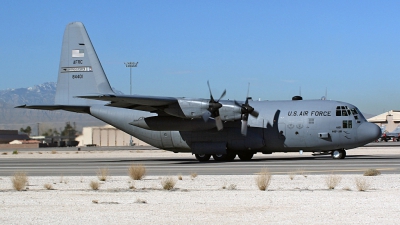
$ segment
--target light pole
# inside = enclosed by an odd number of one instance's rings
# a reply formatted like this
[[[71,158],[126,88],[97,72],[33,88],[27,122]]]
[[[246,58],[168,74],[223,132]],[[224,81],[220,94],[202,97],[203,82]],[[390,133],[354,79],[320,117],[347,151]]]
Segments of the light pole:
[[[132,67],[137,67],[138,63],[139,62],[125,62],[125,64],[124,62],[125,66],[130,68],[130,95],[132,95]],[[130,146],[134,145],[133,144],[132,136],[130,136]]]

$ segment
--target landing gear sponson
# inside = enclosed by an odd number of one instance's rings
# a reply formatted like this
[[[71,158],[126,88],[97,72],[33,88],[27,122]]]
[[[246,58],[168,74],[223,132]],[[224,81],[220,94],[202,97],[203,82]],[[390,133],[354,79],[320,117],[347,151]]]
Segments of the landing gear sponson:
[[[226,154],[212,154],[214,155],[208,154],[195,154],[196,159],[201,162],[209,161],[209,160],[211,157],[212,156],[215,161],[232,161],[236,158],[236,154],[234,153],[230,153]],[[242,161],[247,161],[251,160],[254,154],[255,153],[239,153],[238,156]]]
[[[196,159],[201,162],[209,161],[210,157],[212,156],[215,161],[233,161],[236,157],[236,153],[230,153],[226,154],[212,154],[214,155],[208,154],[195,154]],[[330,152],[331,155],[333,159],[344,159],[346,156],[346,151],[343,149],[338,149]],[[243,161],[247,161],[251,160],[254,155],[254,153],[239,153],[237,156]],[[328,154],[330,153],[326,153],[324,154]]]

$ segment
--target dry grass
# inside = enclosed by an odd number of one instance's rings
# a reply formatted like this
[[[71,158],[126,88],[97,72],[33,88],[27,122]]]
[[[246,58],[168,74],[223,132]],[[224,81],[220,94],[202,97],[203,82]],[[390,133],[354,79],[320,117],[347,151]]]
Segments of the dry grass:
[[[182,176],[180,174],[178,177],[178,180],[183,180]]]
[[[177,181],[172,177],[165,177],[161,180],[161,184],[164,190],[172,190],[176,184]]]
[[[365,171],[363,175],[364,176],[376,176],[381,175],[381,172],[379,170],[375,169],[369,169]]]
[[[137,190],[136,189],[134,181],[130,181],[128,182],[129,184],[129,189],[133,190]]]
[[[68,179],[65,179],[62,175],[60,178],[60,182],[58,183],[63,183],[67,184],[68,183]]]
[[[106,181],[108,179],[109,175],[109,169],[107,168],[99,168],[97,174],[99,180],[102,181]]]
[[[332,174],[328,176],[325,181],[326,181],[326,186],[327,184],[328,189],[333,189],[340,183],[342,178],[341,177],[341,176],[333,174]]]
[[[8,153],[7,152],[3,152],[2,155],[7,155]]]
[[[98,181],[91,181],[90,184],[89,184],[92,190],[98,190],[100,185]]]
[[[288,174],[291,181],[292,180],[295,178],[296,174],[295,172],[291,172]]]
[[[360,191],[365,191],[369,189],[371,185],[370,184],[364,177],[357,177],[356,179],[355,177],[355,182],[357,190]]]
[[[21,171],[17,171],[19,172],[15,172],[13,177],[11,178],[13,186],[14,189],[18,191],[24,190],[26,186],[28,183],[28,178],[25,172]]]
[[[135,180],[139,180],[143,179],[146,173],[146,168],[141,164],[133,164],[129,167],[128,172],[128,173],[131,179]]]
[[[266,169],[264,169],[260,171],[260,172],[257,176],[255,180],[256,180],[256,183],[259,189],[259,190],[266,191],[268,187],[270,184],[272,176],[270,172]]]
[[[49,183],[45,183],[47,184],[44,184],[44,188],[48,190],[53,190],[53,186]]]
[[[147,202],[147,201],[143,199],[137,198],[135,202],[136,203],[142,204],[146,204]]]
[[[193,179],[197,177],[199,175],[195,172],[192,172],[190,176],[191,176],[191,179]]]
[[[233,184],[230,184],[227,188],[227,190],[236,190],[237,189],[237,185]]]
[[[347,186],[342,189],[346,191],[351,191],[351,188]]]
[[[52,149],[51,154],[57,154],[57,151],[53,150]]]

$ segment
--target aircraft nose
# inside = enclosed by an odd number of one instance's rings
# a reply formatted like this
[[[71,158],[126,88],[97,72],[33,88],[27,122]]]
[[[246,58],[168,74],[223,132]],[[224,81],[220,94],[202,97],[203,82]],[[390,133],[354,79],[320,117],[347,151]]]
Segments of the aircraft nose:
[[[381,137],[381,129],[375,124],[367,122],[364,122],[358,127],[357,132],[358,140],[367,143],[374,141]]]

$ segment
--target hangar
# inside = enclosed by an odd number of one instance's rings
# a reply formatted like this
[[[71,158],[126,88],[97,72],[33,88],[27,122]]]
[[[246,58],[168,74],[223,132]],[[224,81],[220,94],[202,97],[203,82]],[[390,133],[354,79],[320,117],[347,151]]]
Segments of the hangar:
[[[400,124],[400,110],[390,110],[390,111],[380,114],[374,117],[368,119],[368,122],[371,122],[376,124],[382,128],[384,127],[383,132],[391,132],[397,128]]]
[[[99,146],[131,146],[131,136],[128,134],[110,125],[107,125],[102,127],[84,127],[82,131],[82,135],[78,136],[75,140],[79,142],[78,146],[90,146],[94,145]],[[132,145],[139,146],[149,146],[148,144],[132,136]]]

